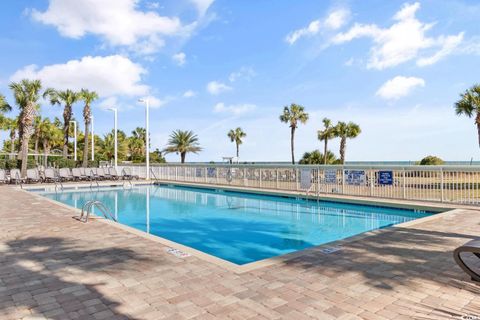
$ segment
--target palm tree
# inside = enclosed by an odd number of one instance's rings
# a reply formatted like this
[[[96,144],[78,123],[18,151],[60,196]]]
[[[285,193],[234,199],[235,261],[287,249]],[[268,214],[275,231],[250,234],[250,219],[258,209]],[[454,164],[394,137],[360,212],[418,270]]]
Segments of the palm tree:
[[[144,128],[138,127],[133,131],[132,132],[132,136],[128,138],[128,146],[131,160],[138,161],[143,160],[145,155],[145,145],[146,129]]]
[[[101,157],[109,161],[113,160],[115,155],[114,134],[114,130],[104,135],[103,141],[101,143]],[[125,159],[128,149],[126,142],[126,135],[122,130],[117,130],[117,155],[119,160]]]
[[[328,140],[330,140],[336,137],[335,127],[332,124],[331,120],[325,117],[322,121],[324,125],[324,129],[318,131],[318,138],[320,141],[324,141],[324,150],[323,157],[324,155],[323,164],[325,165],[327,164],[328,148]]]
[[[41,140],[44,154],[44,166],[48,166],[48,156],[52,147],[58,144],[61,144],[62,136],[62,132],[60,128],[53,123],[47,118],[45,118],[39,123],[38,127],[39,139]]]
[[[320,164],[324,163],[325,156],[318,150],[315,150],[311,152],[305,152],[302,158],[299,162],[299,164]],[[327,151],[327,164],[335,164],[337,160],[335,155],[330,151]]]
[[[72,107],[81,97],[79,93],[69,89],[61,91],[56,90],[52,88],[47,88],[42,97],[49,99],[52,105],[59,104],[57,105],[64,104],[63,121],[64,119],[63,128],[64,137],[63,142],[63,157],[67,158],[68,154],[69,132],[70,127],[70,123],[73,114]]]
[[[239,145],[241,145],[243,143],[242,138],[246,137],[246,133],[239,127],[238,127],[234,130],[230,130],[227,135],[230,138],[231,142],[235,142],[236,146],[236,156],[238,160],[239,154]]]
[[[295,131],[298,126],[299,122],[305,124],[309,118],[309,115],[304,110],[303,106],[292,103],[289,107],[285,105],[283,112],[280,116],[280,121],[289,124],[291,131],[291,152],[292,164],[295,164],[294,149],[294,139]]]
[[[80,99],[83,100],[84,104],[83,114],[85,127],[84,143],[83,150],[83,167],[88,167],[88,161],[89,139],[89,128],[91,120],[91,103],[99,98],[98,94],[96,92],[87,90],[88,89],[82,89],[80,93]]]
[[[29,142],[34,130],[34,122],[35,116],[39,107],[38,103],[39,97],[39,92],[41,89],[41,80],[29,80],[25,79],[18,82],[12,82],[9,87],[13,92],[16,103],[20,110],[19,121],[19,132],[21,148],[20,152],[21,154],[21,175],[25,176],[26,174]]]
[[[169,139],[168,144],[164,151],[167,153],[180,153],[181,163],[184,163],[187,152],[197,153],[203,149],[199,145],[198,139],[197,135],[190,131],[176,130],[171,134]]]
[[[475,115],[475,124],[477,127],[477,133],[480,146],[480,85],[477,84],[466,90],[464,93],[460,94],[460,99],[455,104],[455,110],[457,115],[465,115],[470,118]]]
[[[356,137],[361,133],[361,129],[359,125],[352,122],[347,123],[343,122],[338,122],[336,126],[335,125],[335,130],[336,136],[341,138],[340,147],[340,160],[341,164],[344,164],[345,160],[346,144],[347,139],[352,139]]]

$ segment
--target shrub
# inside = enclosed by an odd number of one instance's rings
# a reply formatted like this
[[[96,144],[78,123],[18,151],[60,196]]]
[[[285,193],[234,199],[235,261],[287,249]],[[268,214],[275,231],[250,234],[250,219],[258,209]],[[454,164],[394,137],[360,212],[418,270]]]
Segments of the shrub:
[[[20,161],[19,161],[16,159],[10,159],[6,160],[6,169],[13,169],[20,168]]]
[[[60,158],[58,158],[53,161],[53,163],[54,165],[60,168],[74,168],[76,164],[74,160],[70,159]]]
[[[444,163],[444,162],[441,158],[434,156],[429,155],[429,156],[424,157],[420,162],[420,165],[443,165]]]

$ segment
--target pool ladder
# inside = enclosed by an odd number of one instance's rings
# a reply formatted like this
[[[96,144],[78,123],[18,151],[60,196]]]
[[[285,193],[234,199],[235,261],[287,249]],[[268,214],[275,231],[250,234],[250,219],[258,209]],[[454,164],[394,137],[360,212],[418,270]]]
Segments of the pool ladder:
[[[116,222],[117,222],[117,219],[113,216],[111,212],[101,201],[95,200],[91,200],[87,202],[83,206],[80,217],[79,216],[78,220],[84,222],[88,222],[89,216],[93,208],[97,207],[96,208],[100,210],[100,211],[103,215],[105,219],[110,219]]]
[[[318,204],[320,201],[320,189],[318,186],[316,191],[315,189],[315,194],[317,201]],[[307,200],[308,198],[308,197],[310,193],[311,190],[312,192],[312,188],[316,185],[312,185],[307,191],[306,189],[305,196]]]

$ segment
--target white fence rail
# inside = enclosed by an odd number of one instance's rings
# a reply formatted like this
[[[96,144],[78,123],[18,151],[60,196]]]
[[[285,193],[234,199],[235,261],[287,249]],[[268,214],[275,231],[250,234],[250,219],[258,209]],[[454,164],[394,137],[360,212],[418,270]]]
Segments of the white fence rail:
[[[166,181],[197,183],[222,186],[230,186],[288,191],[307,192],[311,194],[339,194],[343,195],[413,200],[447,202],[474,205],[480,204],[480,166],[474,166],[367,166],[308,166],[304,165],[288,166],[248,165],[188,164],[189,165],[170,164],[151,167],[151,179]],[[127,167],[132,173],[146,178],[146,166],[130,166],[119,166],[120,170]]]

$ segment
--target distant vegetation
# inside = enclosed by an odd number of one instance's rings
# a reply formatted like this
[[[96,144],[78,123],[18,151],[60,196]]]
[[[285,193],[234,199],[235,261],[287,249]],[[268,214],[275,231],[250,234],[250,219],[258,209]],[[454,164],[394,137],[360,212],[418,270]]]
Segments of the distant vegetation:
[[[327,160],[326,164],[339,164],[340,160],[336,158],[335,154],[331,151],[327,151],[326,158],[319,150],[315,150],[311,152],[305,152],[302,158],[299,162],[299,164],[309,164],[313,165],[314,164],[318,165],[321,164],[325,164],[325,159]]]
[[[429,155],[429,156],[424,157],[419,163],[421,165],[443,165],[444,163],[444,162],[441,158],[434,156]]]

